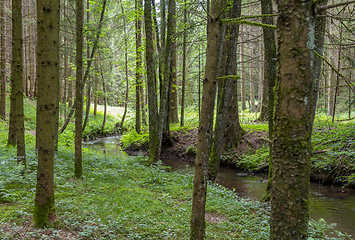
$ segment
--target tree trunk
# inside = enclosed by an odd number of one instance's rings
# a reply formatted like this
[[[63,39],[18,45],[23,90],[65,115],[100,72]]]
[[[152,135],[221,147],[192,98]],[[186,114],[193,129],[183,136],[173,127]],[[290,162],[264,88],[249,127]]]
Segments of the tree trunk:
[[[75,177],[81,180],[82,176],[82,133],[83,111],[83,61],[82,57],[83,47],[83,10],[84,12],[83,4],[83,0],[77,0],[76,5],[76,37],[76,77],[75,100]],[[87,67],[90,68],[90,66]]]
[[[324,39],[326,24],[326,10],[322,10],[324,11],[319,12],[317,17],[315,21],[315,51],[322,56],[323,56],[324,44]],[[321,58],[317,57],[315,59],[314,73],[313,77],[315,82],[314,89],[313,107],[312,124],[314,120],[317,104],[318,95],[319,89],[319,80],[322,67],[323,60]],[[318,4],[325,5],[328,3],[328,0],[324,0],[320,3]]]
[[[179,121],[178,112],[177,89],[178,91],[177,84],[176,72],[177,70],[177,56],[176,52],[177,40],[178,42],[176,35],[176,2],[177,1],[173,0],[173,4],[172,2],[171,5],[169,0],[169,17],[170,15],[170,7],[171,9],[171,16],[172,18],[170,23],[168,18],[168,29],[170,24],[172,25],[171,28],[171,51],[170,78],[169,80],[171,89],[169,94],[170,94],[169,109],[170,121],[172,123],[178,123]]]
[[[313,78],[314,56],[314,39],[315,17],[312,11],[312,0],[300,1],[287,0],[278,2],[279,13],[278,18],[278,70],[275,91],[275,105],[272,174],[271,212],[270,223],[270,239],[307,239],[309,215],[309,191],[312,123],[313,99],[313,91],[314,83]]]
[[[38,44],[37,66],[38,80],[37,111],[37,116],[36,137],[38,145],[38,159],[37,178],[36,195],[35,199],[33,217],[36,227],[42,228],[49,225],[54,218],[54,160],[55,138],[55,132],[56,114],[59,110],[59,99],[53,97],[53,92],[57,92],[59,87],[59,0],[46,1],[37,0],[37,16],[38,20],[37,24]]]
[[[94,115],[96,118],[97,114],[97,108],[98,100],[97,96],[98,86],[98,76],[99,72],[98,61],[96,57],[95,62],[95,76],[94,80],[95,78],[94,87]]]
[[[219,14],[226,5],[224,0],[216,0],[211,2],[211,10],[208,19],[207,50],[205,74],[205,77],[203,81],[203,93],[201,110],[200,125],[198,133],[196,162],[195,165],[195,174],[193,192],[192,209],[190,233],[190,239],[204,239],[206,223],[205,222],[205,208],[207,188],[208,172],[208,165],[212,141],[213,127],[213,119],[216,91],[216,83],[217,73],[218,57],[221,46],[220,45],[220,39],[221,17]]]
[[[125,71],[126,85],[125,104],[124,113],[120,124],[120,128],[122,131],[122,129],[127,112],[128,106],[128,100],[129,88],[128,69],[128,35],[126,27],[126,18],[123,6],[121,4],[121,10],[122,10],[124,26],[125,42]]]
[[[336,77],[336,72],[331,69],[330,68],[329,75],[329,85],[328,102],[328,116],[333,116],[334,110],[335,89]],[[332,56],[330,56],[332,65],[335,66],[335,56],[334,58],[335,51],[331,51],[333,52]]]
[[[274,30],[263,28],[264,44],[265,55],[264,60],[264,66],[265,82],[263,94],[265,94],[265,98],[263,96],[262,111],[260,119],[263,120],[268,120],[268,124],[269,138],[271,140],[273,139],[274,119],[274,90],[276,78],[276,45],[275,34]],[[272,144],[270,141],[269,146],[269,169],[268,176],[267,193],[264,199],[268,200],[270,193],[271,189],[272,169]],[[262,14],[273,14],[272,0],[265,0],[261,2],[261,6]],[[262,18],[262,23],[272,25],[274,24],[273,17]],[[268,111],[268,115],[263,115],[266,109]]]
[[[241,106],[243,111],[246,110],[246,102],[245,104],[246,99],[246,95],[245,78],[245,68],[244,57],[245,53],[244,49],[244,45],[243,40],[244,42],[243,33],[243,27],[241,27],[241,46],[240,45],[241,51],[241,74],[240,72],[241,80]]]
[[[104,115],[103,122],[101,128],[101,133],[104,134],[104,130],[106,122],[107,112],[107,102],[106,91],[106,87],[103,71],[101,66],[101,75],[103,83],[103,87],[104,101]]]
[[[12,0],[12,34],[13,38],[12,59],[12,78],[15,96],[15,106],[14,110],[16,127],[17,161],[19,163],[21,163],[26,166],[25,143],[24,115],[23,100],[23,61],[23,56],[22,21],[21,0]]]
[[[0,110],[0,115],[1,119],[5,120],[6,118],[6,78],[5,63],[6,65],[5,58],[6,58],[5,53],[5,1],[1,1],[0,10],[0,23],[1,33],[0,48],[1,54],[0,61],[0,77],[1,89]]]
[[[221,95],[216,117],[215,131],[209,164],[209,176],[210,180],[215,181],[218,173],[220,163],[220,159],[226,138],[229,146],[236,146],[241,137],[244,132],[239,123],[238,105],[237,96],[237,78],[226,78],[224,81]],[[237,70],[236,65],[237,59],[236,54],[239,32],[239,25],[233,25],[231,26],[227,26],[225,42],[223,48],[223,52],[226,52],[226,60],[221,59],[226,64],[221,64],[225,69],[221,73],[226,76],[231,75],[237,75]],[[229,18],[238,18],[241,14],[241,0],[233,0],[233,7],[229,13]]]
[[[183,54],[182,59],[183,63],[182,64],[182,83],[181,102],[181,108],[180,125],[181,127],[184,126],[184,119],[185,101],[185,91],[186,73],[186,54],[187,36],[187,29],[184,29],[183,36],[183,45],[182,50]],[[184,6],[184,15],[183,19],[184,25],[185,27],[187,23],[187,4],[185,1]]]
[[[136,17],[135,21],[136,39],[136,121],[135,128],[137,133],[141,132],[141,101],[141,96],[140,92],[141,92],[140,88],[142,88],[141,72],[142,64],[142,56],[141,51],[140,49],[142,44],[141,27],[141,22],[142,22],[140,13],[141,11],[142,5],[142,1],[140,0],[135,0]]]
[[[144,0],[144,17],[145,21],[146,43],[146,60],[147,76],[148,90],[149,98],[148,96],[149,114],[149,162],[153,163],[159,160],[160,153],[158,150],[159,146],[158,127],[158,117],[157,104],[156,83],[155,66],[153,56],[154,56],[153,35],[152,19],[151,10],[151,0]]]

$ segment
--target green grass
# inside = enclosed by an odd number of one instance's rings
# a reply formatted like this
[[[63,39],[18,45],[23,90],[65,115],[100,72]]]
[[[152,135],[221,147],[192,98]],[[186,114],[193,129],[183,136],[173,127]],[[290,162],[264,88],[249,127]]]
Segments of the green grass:
[[[32,135],[26,134],[26,144],[28,167],[22,176],[23,167],[16,164],[16,149],[12,147],[6,147],[7,131],[7,123],[0,120],[0,207],[0,239],[7,239],[121,239],[187,239],[189,234],[193,180],[193,175],[171,171],[170,167],[163,167],[160,162],[150,167],[146,158],[141,156],[137,157],[122,157],[102,154],[88,149],[83,149],[83,163],[84,177],[81,181],[74,178],[74,153],[72,141],[72,124],[68,129],[59,139],[59,150],[55,158],[55,199],[56,219],[48,229],[41,230],[32,228],[32,213],[35,194],[37,159],[34,147],[35,139]],[[240,198],[233,192],[221,186],[209,182],[206,210],[208,219],[213,219],[207,222],[206,239],[268,239],[269,220],[269,205]],[[311,239],[329,239],[321,234],[329,227],[322,222],[317,223],[311,222],[310,234]],[[253,124],[247,128],[258,130]],[[260,155],[264,154],[265,149],[260,149]]]

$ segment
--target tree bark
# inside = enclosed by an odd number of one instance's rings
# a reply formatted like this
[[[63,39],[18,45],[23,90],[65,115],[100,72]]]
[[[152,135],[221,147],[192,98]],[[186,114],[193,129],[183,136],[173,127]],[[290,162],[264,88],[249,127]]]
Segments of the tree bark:
[[[223,82],[223,86],[219,103],[216,117],[215,130],[212,149],[209,161],[209,178],[214,182],[217,176],[220,164],[220,159],[225,142],[228,141],[228,146],[236,146],[242,135],[245,131],[241,127],[239,123],[238,105],[237,96],[237,79],[233,78],[226,78]],[[223,76],[236,75],[237,71],[236,65],[237,59],[236,55],[239,32],[239,25],[227,26],[225,41],[223,48],[223,52],[226,52],[226,59],[221,61],[226,62],[221,64],[225,69],[221,72]],[[238,18],[241,14],[241,0],[233,0],[233,6],[229,13],[229,18]]]
[[[38,159],[37,178],[36,195],[35,199],[33,217],[36,227],[42,228],[49,225],[54,218],[54,161],[56,112],[59,112],[59,99],[53,97],[53,92],[58,91],[59,85],[59,5],[59,0],[46,1],[37,0],[37,14],[38,18],[37,27],[38,40],[37,67],[38,78],[37,111],[37,116],[36,137],[38,145]]]
[[[277,80],[275,90],[275,104],[273,150],[270,231],[270,239],[307,239],[309,215],[309,189],[311,146],[313,99],[313,89],[314,85],[313,76],[315,39],[314,35],[315,21],[312,9],[312,1],[278,0],[279,13],[278,20],[278,65]]]
[[[82,56],[83,48],[83,13],[84,15],[83,0],[77,0],[76,3],[76,48],[76,77],[75,100],[75,160],[75,177],[81,180],[82,176],[82,133],[83,111],[83,60]],[[90,68],[90,66],[87,67]]]
[[[315,21],[315,51],[322,56],[323,56],[324,48],[324,40],[326,24],[326,10],[321,11],[317,12],[318,15]],[[323,60],[320,58],[316,57],[315,60],[314,73],[313,77],[315,82],[314,89],[313,108],[312,122],[314,121],[317,104],[318,95],[319,89],[320,75],[322,67]],[[328,1],[329,0],[324,0],[320,3],[323,5],[327,5]],[[317,7],[316,10],[318,11]]]
[[[201,110],[200,125],[198,132],[197,149],[195,168],[195,174],[193,192],[192,209],[190,233],[190,239],[204,239],[206,223],[205,222],[205,208],[207,188],[208,172],[208,163],[210,155],[210,151],[212,142],[213,128],[213,116],[216,91],[216,83],[217,73],[218,57],[221,46],[220,45],[221,12],[226,5],[224,0],[216,0],[211,2],[211,10],[208,19],[207,50],[205,74],[203,82],[203,93]]]
[[[1,1],[0,10],[0,22],[1,32],[0,49],[1,53],[0,66],[0,77],[1,89],[0,110],[1,119],[5,120],[6,118],[6,81],[5,60],[5,19],[5,1]]]
[[[23,54],[22,21],[21,0],[12,0],[12,35],[13,39],[12,58],[12,72],[11,76],[13,84],[14,90],[15,105],[14,112],[16,120],[15,119],[16,127],[16,134],[17,156],[17,162],[22,164],[26,166],[25,144],[24,119],[23,96],[24,91],[23,84]]]
[[[140,0],[135,0],[136,17],[135,21],[136,39],[136,121],[135,128],[137,133],[140,133],[141,129],[141,98],[140,92],[141,92],[140,88],[142,88],[141,72],[142,64],[142,56],[141,51],[140,49],[142,44],[141,27],[141,22],[142,22],[140,13],[142,6],[142,1]]]
[[[183,41],[183,45],[182,50],[183,54],[182,58],[183,63],[182,64],[182,83],[181,102],[180,127],[184,126],[184,119],[185,101],[185,91],[186,73],[186,54],[187,36],[187,30],[185,26],[186,26],[187,22],[187,4],[185,1],[184,6],[184,15],[183,20],[184,24]]]
[[[144,0],[144,17],[145,21],[146,43],[146,59],[147,77],[148,89],[149,121],[149,162],[153,163],[159,160],[160,153],[158,150],[159,146],[158,127],[158,118],[157,103],[156,84],[155,65],[153,55],[154,57],[153,34],[152,20],[151,9],[151,0]]]
[[[125,71],[126,87],[125,100],[125,104],[124,113],[120,124],[120,128],[122,131],[122,129],[127,112],[128,106],[128,100],[129,88],[128,69],[128,35],[126,27],[126,18],[123,6],[121,4],[121,8],[123,16],[124,30],[125,37],[124,43],[125,41]]]

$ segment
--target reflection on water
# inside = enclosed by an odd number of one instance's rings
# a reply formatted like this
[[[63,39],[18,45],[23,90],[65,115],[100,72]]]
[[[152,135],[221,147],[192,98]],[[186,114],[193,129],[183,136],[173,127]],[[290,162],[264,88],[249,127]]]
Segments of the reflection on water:
[[[112,136],[110,137],[102,138],[94,140],[91,140],[83,143],[83,148],[88,148],[102,152],[105,154],[109,154],[123,156],[127,156],[127,153],[123,152],[119,144],[120,140],[120,136]]]
[[[318,220],[323,217],[328,223],[337,223],[336,231],[346,232],[350,235],[355,236],[355,191],[351,189],[343,188],[336,186],[332,187],[328,185],[323,186],[316,183],[311,183],[310,188],[310,215],[312,219]],[[236,192],[239,196],[256,200],[260,200],[265,193],[267,181],[267,175],[261,174],[250,175],[229,168],[221,167],[217,179],[218,183]],[[120,137],[116,136],[86,142],[82,146],[109,154],[113,154],[123,156],[127,156],[127,154],[121,150],[119,145]],[[183,172],[190,173],[194,173],[194,163],[185,162],[171,159],[163,159],[162,162],[166,165]]]

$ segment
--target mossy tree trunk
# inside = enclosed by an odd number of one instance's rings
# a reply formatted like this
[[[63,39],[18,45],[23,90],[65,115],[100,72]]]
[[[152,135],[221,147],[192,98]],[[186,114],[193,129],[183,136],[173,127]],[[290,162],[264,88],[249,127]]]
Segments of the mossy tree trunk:
[[[82,176],[82,134],[83,112],[83,60],[82,56],[83,48],[83,14],[84,9],[82,0],[77,0],[76,3],[76,77],[75,100],[75,171],[75,177],[80,179]]]
[[[141,72],[142,62],[142,56],[140,48],[141,48],[142,44],[141,28],[142,18],[141,14],[142,2],[141,0],[135,0],[135,6],[136,14],[135,18],[136,42],[136,113],[135,111],[136,117],[136,121],[135,128],[137,133],[140,133],[141,129],[141,96],[140,92],[141,92],[140,88],[142,88]]]
[[[36,227],[42,228],[49,225],[54,216],[54,187],[53,183],[54,177],[54,160],[56,120],[57,114],[59,110],[59,99],[53,97],[53,92],[57,92],[59,87],[59,4],[60,0],[43,1],[45,0],[37,0],[37,16],[38,20],[37,25],[38,42],[37,67],[38,90],[37,93],[37,118],[36,135],[38,147],[38,159],[37,178],[36,195],[35,199],[33,217]]]
[[[213,144],[209,161],[209,177],[213,182],[216,179],[218,172],[222,150],[227,138],[228,140],[228,146],[236,146],[244,131],[239,124],[238,104],[237,97],[237,78],[226,78],[223,82],[223,86],[217,112]],[[225,69],[221,71],[223,75],[236,75],[237,73],[236,63],[237,59],[236,54],[239,31],[239,25],[232,25],[227,27],[224,47],[223,50],[226,54],[225,64],[221,64]],[[229,13],[229,18],[238,18],[241,14],[241,0],[234,0],[233,5]],[[229,143],[233,141],[233,144]]]
[[[205,74],[203,85],[202,102],[200,120],[200,125],[198,130],[197,151],[195,167],[195,174],[193,191],[192,210],[190,232],[190,239],[204,239],[206,223],[205,222],[205,208],[207,188],[208,172],[208,166],[213,133],[213,115],[215,102],[217,77],[218,54],[221,48],[220,36],[221,20],[221,12],[226,5],[225,0],[216,0],[211,2],[211,5],[208,19],[207,50]]]
[[[153,32],[151,6],[151,0],[144,0],[144,17],[145,21],[146,43],[146,63],[147,73],[148,95],[149,117],[149,162],[153,163],[159,160],[160,153],[158,150],[159,146],[158,127],[158,119],[157,94],[155,68],[154,57]]]
[[[263,28],[264,44],[265,55],[264,60],[264,69],[265,81],[263,95],[263,100],[260,119],[263,120],[268,120],[269,139],[272,140],[273,136],[273,129],[274,99],[274,88],[276,80],[276,48],[275,31],[271,29]],[[269,166],[267,190],[267,194],[264,199],[268,200],[271,189],[271,185],[272,173],[271,169],[272,165],[272,141],[269,144]],[[261,2],[261,8],[262,14],[273,14],[272,0],[265,0]],[[272,25],[274,24],[273,17],[262,17],[262,23]],[[267,115],[264,114],[267,112]]]
[[[270,223],[270,239],[307,239],[309,215],[309,189],[311,146],[313,87],[314,83],[313,78],[315,38],[314,34],[315,24],[311,0],[302,1],[280,0],[278,4],[279,13],[277,26],[278,30],[278,61],[277,78],[275,90],[275,103],[272,174],[271,212]]]
[[[14,111],[10,113],[15,115],[16,136],[17,154],[17,162],[26,165],[25,148],[24,116],[23,101],[23,61],[23,56],[22,23],[22,15],[21,6],[22,4],[20,0],[12,0],[12,36],[13,40],[12,51],[12,67],[11,80],[13,84],[12,87],[14,88],[11,93],[11,98],[15,98],[15,104],[13,109]]]

